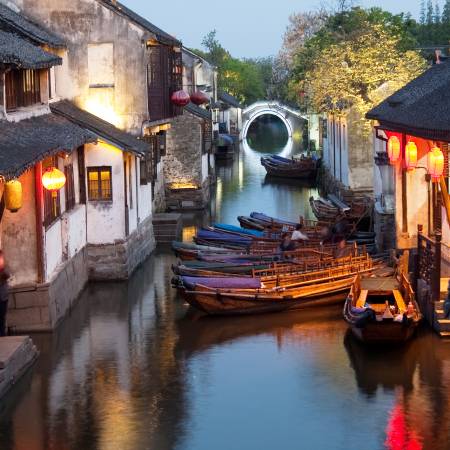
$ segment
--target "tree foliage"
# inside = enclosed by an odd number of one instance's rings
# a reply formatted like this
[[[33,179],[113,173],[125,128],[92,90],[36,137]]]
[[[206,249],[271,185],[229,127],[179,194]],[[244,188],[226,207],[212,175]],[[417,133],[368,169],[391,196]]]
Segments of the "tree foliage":
[[[243,59],[234,58],[221,44],[217,38],[217,33],[214,29],[206,35],[202,42],[205,51],[194,50],[200,54],[217,67],[218,71],[218,81],[219,89],[223,90],[234,96],[244,104],[250,104],[258,100],[267,98],[272,81],[272,72],[273,58]]]
[[[414,33],[416,23],[407,15],[394,15],[379,8],[364,9],[357,6],[330,14],[325,20],[322,26],[298,47],[289,70],[289,82],[288,95],[290,100],[295,101],[303,108],[309,107],[317,112],[333,112],[338,113],[350,107],[356,108],[360,113],[361,117],[387,94],[387,90],[380,88],[388,86],[396,90],[423,71],[425,67],[425,60],[413,48],[416,44]]]

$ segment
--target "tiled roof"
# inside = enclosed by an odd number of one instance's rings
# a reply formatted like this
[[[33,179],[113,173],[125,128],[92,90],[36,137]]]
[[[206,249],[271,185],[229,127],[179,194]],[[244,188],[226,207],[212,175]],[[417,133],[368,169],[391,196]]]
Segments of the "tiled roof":
[[[79,108],[69,101],[65,100],[50,104],[50,108],[54,113],[62,116],[76,124],[88,130],[97,136],[114,145],[120,149],[127,152],[131,152],[136,154],[142,156],[149,151],[149,145],[145,142],[136,138],[132,135],[119,129],[113,125],[90,113]]]
[[[19,13],[6,6],[0,2],[0,29],[16,33],[33,41],[39,44],[46,45],[57,48],[65,47],[65,43],[62,39],[51,33],[24,16],[22,13]]]
[[[39,69],[48,68],[52,66],[62,64],[62,59],[59,57],[43,50],[39,47],[22,38],[15,34],[2,31],[0,31],[0,62],[6,64],[13,64],[19,68],[30,69]]]
[[[236,108],[242,108],[242,106],[238,100],[235,97],[228,93],[224,91],[219,91],[218,96],[219,100],[232,106]]]
[[[367,113],[366,118],[379,121],[383,127],[429,139],[438,140],[450,140],[450,110],[448,106],[450,102],[450,62],[445,62],[433,66]]]
[[[0,174],[8,179],[17,177],[38,162],[61,151],[71,151],[87,142],[92,142],[97,139],[93,134],[58,115],[52,113],[16,122],[0,121]]]
[[[161,43],[169,45],[181,46],[181,42],[174,37],[159,28],[121,3],[115,0],[99,0],[104,4],[105,4],[128,17],[131,20],[145,29],[156,35],[156,36]],[[151,8],[148,9],[151,11]]]
[[[204,108],[202,108],[192,103],[189,103],[184,109],[188,112],[202,118],[211,120],[212,116],[211,111]]]

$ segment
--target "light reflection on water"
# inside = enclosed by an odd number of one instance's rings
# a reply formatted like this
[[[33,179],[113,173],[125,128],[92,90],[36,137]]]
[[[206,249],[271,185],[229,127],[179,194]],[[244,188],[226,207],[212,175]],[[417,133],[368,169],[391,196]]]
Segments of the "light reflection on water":
[[[0,404],[0,450],[94,449],[221,450],[324,449],[351,450],[448,449],[450,417],[450,346],[425,329],[408,346],[377,351],[366,349],[348,335],[340,307],[251,317],[208,319],[191,312],[170,287],[171,265],[177,261],[168,251],[160,251],[142,267],[128,283],[91,284],[69,317],[53,335],[37,335],[33,337],[41,352],[37,365]],[[217,189],[216,208],[218,220],[229,221],[252,209],[264,210],[271,214],[294,218],[301,212],[307,214],[307,198],[314,189],[266,182],[258,160],[260,154],[245,148],[237,162],[220,168]],[[185,219],[192,224],[199,218],[193,214]]]

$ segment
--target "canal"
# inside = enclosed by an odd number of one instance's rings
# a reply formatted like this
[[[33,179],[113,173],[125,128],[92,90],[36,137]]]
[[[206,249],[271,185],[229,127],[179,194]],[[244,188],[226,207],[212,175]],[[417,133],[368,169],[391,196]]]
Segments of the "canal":
[[[0,404],[0,450],[45,450],[49,449],[118,450],[233,450],[314,449],[363,450],[448,449],[450,415],[450,346],[424,328],[408,346],[377,351],[365,349],[349,336],[339,307],[251,317],[213,319],[201,317],[189,310],[170,287],[171,267],[176,261],[169,251],[161,249],[126,283],[91,284],[69,316],[53,335],[34,335],[34,340],[40,351],[39,361]],[[296,153],[300,148],[298,143],[285,142],[282,136],[274,140],[272,148],[259,147],[257,134],[242,148],[237,161],[219,167],[215,199],[211,207],[211,216],[220,221],[235,223],[237,215],[259,210],[294,219],[300,215],[309,216],[308,198],[316,192],[313,187],[281,184],[266,180],[259,162],[261,152]],[[187,240],[206,217],[186,216],[184,236]]]

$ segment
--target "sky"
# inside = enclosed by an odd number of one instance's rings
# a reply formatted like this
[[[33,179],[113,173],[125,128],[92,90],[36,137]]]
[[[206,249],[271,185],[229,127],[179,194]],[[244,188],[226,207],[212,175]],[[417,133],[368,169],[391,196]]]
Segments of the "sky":
[[[201,48],[202,37],[213,29],[217,29],[217,36],[222,45],[235,57],[255,57],[276,55],[281,46],[282,38],[287,25],[289,15],[294,12],[314,10],[324,3],[320,0],[226,0],[222,2],[211,0],[171,0],[166,2],[147,0],[120,0],[127,6],[146,18],[159,27],[181,40],[186,47],[193,48]],[[418,17],[420,6],[420,0],[384,0],[380,1],[362,0],[357,4],[365,7],[378,6],[395,13],[402,12],[410,12],[413,16]]]

